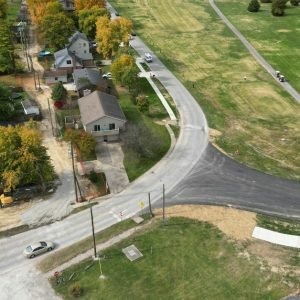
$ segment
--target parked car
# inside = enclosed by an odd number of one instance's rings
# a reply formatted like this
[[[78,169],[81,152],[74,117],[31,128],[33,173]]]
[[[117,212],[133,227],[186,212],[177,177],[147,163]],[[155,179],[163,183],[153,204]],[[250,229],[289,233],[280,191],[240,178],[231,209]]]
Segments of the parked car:
[[[43,50],[39,52],[38,55],[39,58],[50,56],[52,55],[50,51],[44,50]]]
[[[131,36],[137,36],[136,32],[132,31],[131,34]]]
[[[102,76],[102,78],[107,79],[112,79],[112,75],[109,71],[108,73],[104,73]]]
[[[41,241],[28,246],[24,249],[23,253],[25,257],[30,258],[34,258],[34,257],[46,252],[48,252],[54,249],[54,243],[52,242],[46,241],[48,242],[42,241]]]
[[[89,44],[91,48],[96,48],[97,46],[97,42],[95,41],[90,41]]]
[[[145,53],[144,56],[145,61],[149,63],[152,62],[153,59],[151,54],[149,53]]]

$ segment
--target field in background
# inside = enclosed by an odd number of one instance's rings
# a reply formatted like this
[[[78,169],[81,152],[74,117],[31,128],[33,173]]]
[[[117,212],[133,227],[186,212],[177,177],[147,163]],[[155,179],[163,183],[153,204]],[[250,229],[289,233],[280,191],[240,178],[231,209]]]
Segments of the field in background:
[[[299,49],[300,45],[300,7],[291,6],[288,1],[285,12],[285,16],[277,18],[272,16],[270,12],[271,7],[271,3],[261,4],[261,10],[257,13],[251,13],[247,11],[249,0],[216,0],[218,6],[226,16],[275,69],[280,70],[286,77],[295,89],[300,93],[300,53]]]
[[[293,100],[264,70],[246,50],[241,43],[214,13],[208,2],[187,0],[161,0],[112,0],[111,2],[120,13],[134,21],[134,29],[177,77],[181,80],[194,96],[204,110],[209,122],[209,126],[220,131],[222,135],[215,138],[215,142],[225,150],[230,156],[259,170],[272,174],[300,180],[300,105]]]

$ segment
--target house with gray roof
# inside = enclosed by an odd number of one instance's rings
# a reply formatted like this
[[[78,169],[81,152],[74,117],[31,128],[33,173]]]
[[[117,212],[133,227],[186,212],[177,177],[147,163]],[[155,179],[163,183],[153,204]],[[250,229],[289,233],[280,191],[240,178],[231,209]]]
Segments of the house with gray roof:
[[[92,69],[84,68],[82,69],[78,69],[74,70],[73,75],[74,82],[79,95],[82,95],[82,90],[86,89],[90,89],[93,87],[100,89],[105,90],[107,83],[107,81],[102,78],[101,72],[97,69]]]
[[[95,91],[79,99],[78,101],[81,117],[81,121],[85,131],[90,133],[100,141],[114,141],[119,139],[120,130],[125,129],[126,118],[115,96],[98,91]]]
[[[70,75],[73,71],[73,69],[83,68],[83,64],[81,58],[76,55],[76,54],[71,52],[68,48],[64,48],[64,49],[58,51],[54,53],[55,63],[55,68],[61,70],[66,70]]]
[[[76,54],[80,59],[84,61],[88,61],[93,60],[93,56],[90,52],[89,41],[86,35],[85,34],[78,31],[77,31],[69,38],[68,42],[69,42],[67,46],[65,47],[71,51],[71,52]]]

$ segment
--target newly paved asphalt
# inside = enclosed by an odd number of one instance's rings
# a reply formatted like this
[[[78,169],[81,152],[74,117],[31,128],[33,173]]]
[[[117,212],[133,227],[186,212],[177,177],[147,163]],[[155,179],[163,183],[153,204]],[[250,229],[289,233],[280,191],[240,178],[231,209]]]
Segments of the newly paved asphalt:
[[[167,205],[182,204],[198,204],[203,203],[230,206],[258,212],[263,212],[272,215],[290,217],[300,219],[300,183],[295,181],[291,181],[268,175],[247,167],[237,162],[226,156],[210,145],[209,145],[201,158],[186,177],[168,194],[166,199]]]
[[[275,70],[260,54],[247,40],[236,28],[225,16],[217,6],[214,0],[209,0],[209,2],[211,6],[218,15],[224,22],[228,27],[240,40],[248,50],[254,57],[271,76],[276,80],[278,84],[280,84],[282,88],[288,92],[296,101],[300,103],[300,94],[287,82],[279,82],[279,81],[276,77]]]

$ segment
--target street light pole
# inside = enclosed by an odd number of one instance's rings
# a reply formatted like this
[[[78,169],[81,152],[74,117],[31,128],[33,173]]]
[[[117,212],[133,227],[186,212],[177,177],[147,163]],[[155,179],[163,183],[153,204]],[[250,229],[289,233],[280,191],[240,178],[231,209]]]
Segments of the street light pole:
[[[95,237],[94,226],[93,215],[92,206],[90,206],[91,221],[92,227],[93,242],[94,248],[94,258],[98,257],[97,256],[96,245]]]

